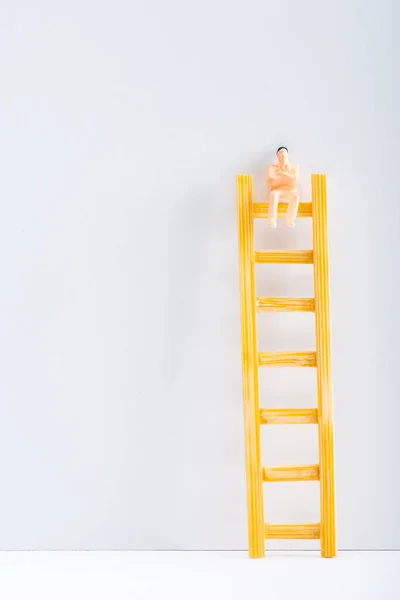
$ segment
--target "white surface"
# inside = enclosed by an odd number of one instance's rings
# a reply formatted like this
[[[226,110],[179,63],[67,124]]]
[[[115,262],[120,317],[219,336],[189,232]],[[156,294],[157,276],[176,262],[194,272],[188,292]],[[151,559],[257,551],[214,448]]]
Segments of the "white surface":
[[[246,524],[235,176],[239,172],[254,173],[256,198],[264,198],[263,173],[277,145],[288,144],[293,160],[300,162],[302,197],[308,199],[309,172],[328,173],[335,409],[336,418],[338,537],[340,548],[400,548],[398,399],[399,309],[396,288],[399,259],[399,206],[398,3],[387,0],[319,2],[308,0],[104,1],[3,0],[0,27],[0,148],[2,212],[0,222],[1,287],[0,304],[0,453],[1,457],[0,548],[14,549],[244,549],[247,543]],[[312,484],[266,486],[266,520],[318,521],[317,485]],[[262,373],[263,406],[314,406],[316,401],[313,371]],[[310,315],[261,316],[260,349],[308,349],[315,345]],[[263,431],[266,464],[307,462],[316,459],[316,439],[311,427]],[[306,295],[312,292],[311,268],[262,267],[258,286],[263,293]],[[257,246],[310,248],[310,223],[299,223],[295,231],[266,232],[265,222],[257,225]]]
[[[244,553],[234,552],[58,552],[38,552],[20,553],[0,553],[0,595],[8,600],[22,600],[26,598],[42,600],[96,599],[131,600],[173,599],[250,600],[266,599],[275,600],[339,600],[397,600],[400,592],[400,553],[392,552],[343,553],[336,559],[323,560],[314,552],[276,553],[263,560],[250,560]]]

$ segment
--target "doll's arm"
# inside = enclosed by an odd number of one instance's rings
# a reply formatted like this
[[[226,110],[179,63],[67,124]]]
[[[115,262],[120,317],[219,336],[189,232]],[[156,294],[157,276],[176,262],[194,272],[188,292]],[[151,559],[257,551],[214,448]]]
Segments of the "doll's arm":
[[[279,176],[277,172],[276,167],[273,165],[271,165],[267,170],[267,179],[268,183],[272,183],[274,180],[278,179]]]
[[[299,166],[297,165],[293,165],[291,170],[289,171],[283,170],[282,173],[283,175],[292,179],[297,180],[299,172]]]

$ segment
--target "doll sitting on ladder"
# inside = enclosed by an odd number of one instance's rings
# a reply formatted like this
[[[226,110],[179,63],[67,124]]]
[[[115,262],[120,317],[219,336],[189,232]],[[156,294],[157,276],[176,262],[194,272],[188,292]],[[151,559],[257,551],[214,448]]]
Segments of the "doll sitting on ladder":
[[[294,227],[298,209],[299,197],[297,186],[299,171],[298,165],[292,165],[289,161],[287,147],[279,147],[276,153],[278,162],[268,167],[267,172],[268,182],[270,186],[268,221],[268,225],[276,229],[277,223],[278,203],[285,200],[288,204],[286,218],[288,227]]]

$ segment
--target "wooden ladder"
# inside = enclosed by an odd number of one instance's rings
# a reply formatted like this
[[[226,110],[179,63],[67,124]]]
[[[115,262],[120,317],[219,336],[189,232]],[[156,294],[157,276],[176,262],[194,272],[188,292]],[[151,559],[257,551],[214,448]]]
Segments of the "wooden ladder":
[[[244,416],[245,426],[249,550],[250,557],[263,557],[265,553],[265,539],[320,539],[322,557],[334,557],[336,552],[335,482],[334,473],[334,435],[331,372],[329,283],[328,260],[326,175],[315,174],[311,175],[312,203],[300,203],[298,217],[313,217],[313,250],[269,251],[254,251],[254,218],[268,217],[268,203],[252,203],[252,175],[239,175],[237,179],[238,193],[239,247],[242,343]],[[317,374],[318,408],[290,409],[259,409],[258,367],[315,367]],[[319,465],[305,465],[268,468],[261,465],[260,426],[274,424],[317,424],[319,433]],[[320,523],[304,524],[264,524],[263,482],[308,481],[320,481]],[[311,311],[315,313],[316,338],[316,352],[258,352],[256,313],[265,311]],[[256,297],[255,278],[255,263],[314,264],[314,298],[270,298]],[[278,213],[280,217],[284,216],[287,205],[281,204]]]

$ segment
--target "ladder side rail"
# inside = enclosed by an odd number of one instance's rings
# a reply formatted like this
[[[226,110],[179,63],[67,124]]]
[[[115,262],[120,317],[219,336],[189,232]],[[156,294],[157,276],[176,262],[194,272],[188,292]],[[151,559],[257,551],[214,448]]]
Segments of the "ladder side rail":
[[[240,294],[241,304],[242,368],[245,438],[248,521],[249,553],[252,558],[262,558],[265,554],[265,533],[263,495],[263,480],[261,463],[258,370],[257,332],[256,309],[255,275],[254,236],[253,201],[252,194],[252,175],[239,175],[237,179],[238,199],[239,245]]]
[[[334,429],[332,387],[331,357],[330,320],[330,302],[328,256],[327,206],[326,185],[326,175],[313,174],[311,178],[312,192],[314,271],[314,280],[317,376],[318,402],[319,457],[320,467],[321,553],[323,557],[334,557],[336,552],[335,478],[334,467]]]

